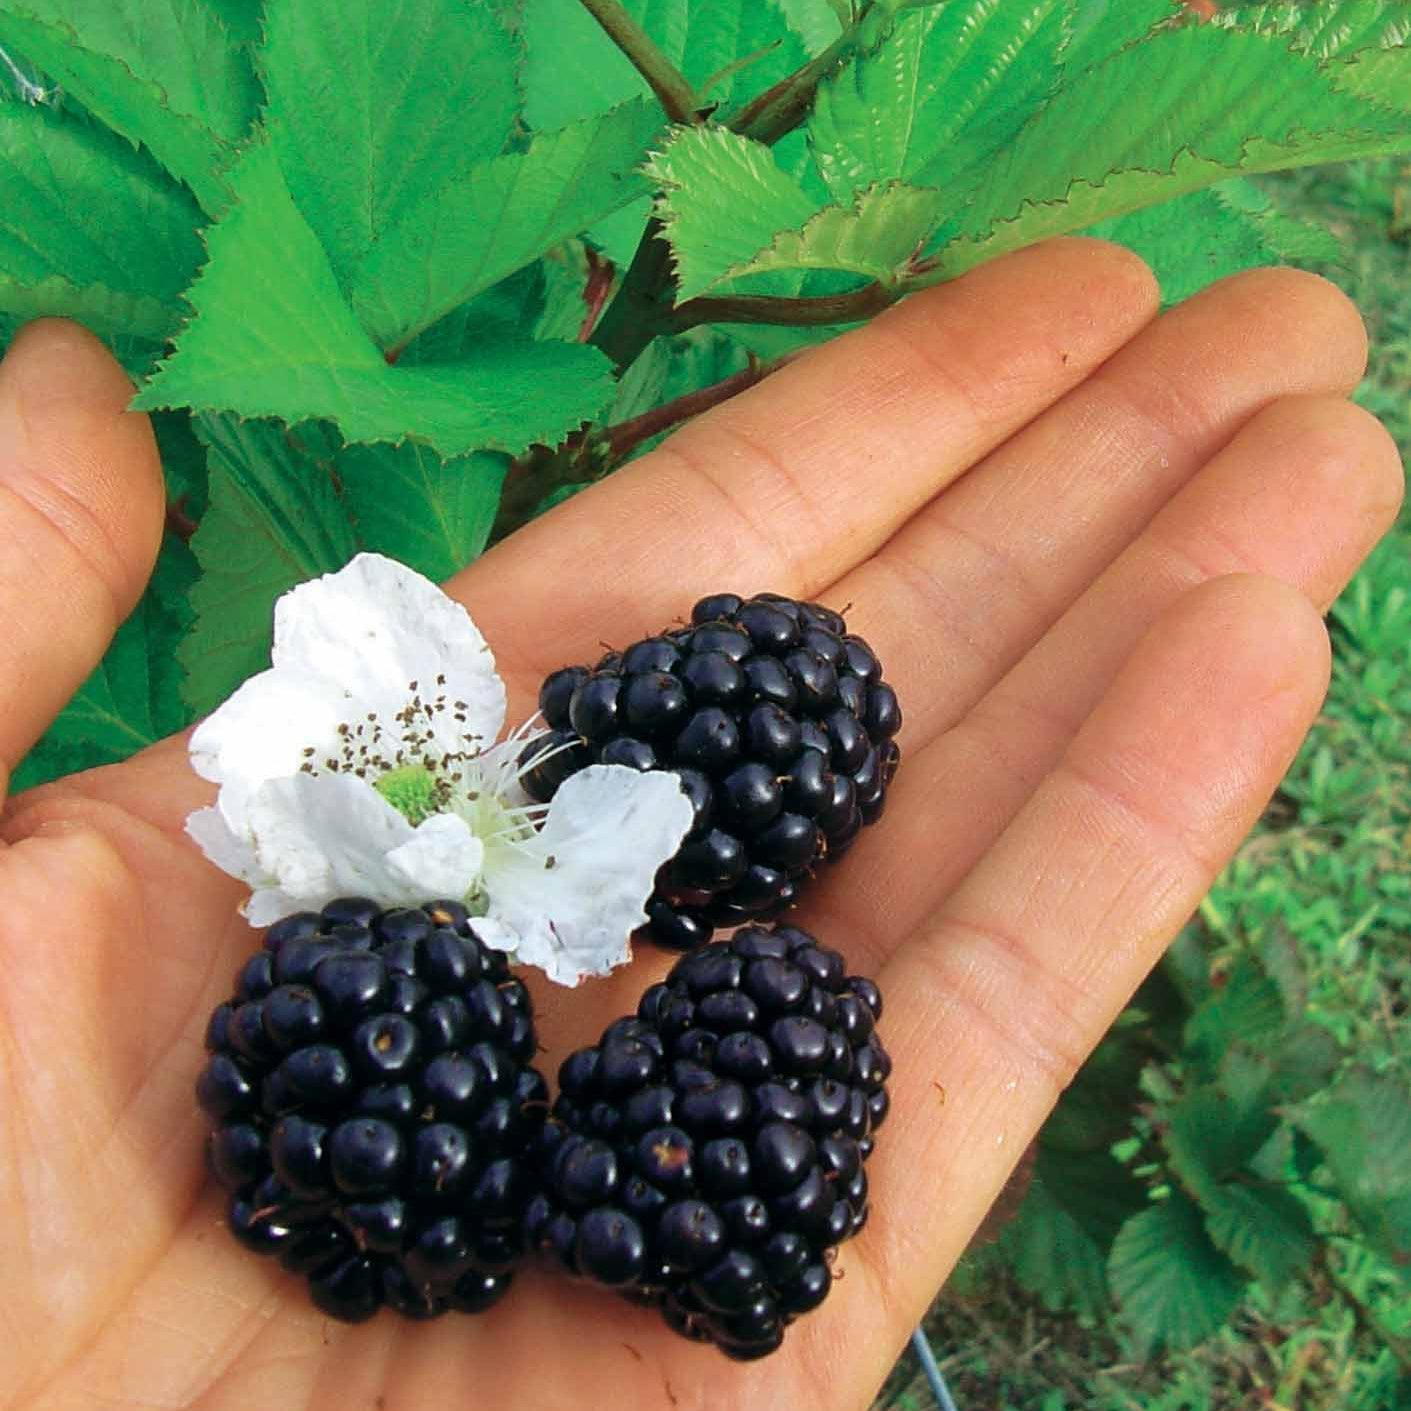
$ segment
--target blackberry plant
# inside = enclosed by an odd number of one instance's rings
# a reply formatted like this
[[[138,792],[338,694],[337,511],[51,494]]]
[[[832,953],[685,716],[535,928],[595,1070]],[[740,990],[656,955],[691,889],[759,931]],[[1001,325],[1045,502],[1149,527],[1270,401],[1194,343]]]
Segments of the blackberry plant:
[[[445,579],[502,534],[653,444],[670,428],[768,374],[781,357],[834,335],[909,294],[1052,235],[1087,229],[1129,244],[1153,264],[1170,299],[1237,269],[1336,250],[1329,233],[1289,215],[1247,180],[1260,171],[1411,149],[1411,49],[1402,5],[1384,0],[1275,5],[1176,0],[849,0],[218,0],[0,1],[0,345],[21,321],[44,313],[78,318],[111,342],[157,416],[173,514],[154,586],[99,669],[16,778],[20,786],[126,756],[210,710],[267,660],[271,606],[281,592],[370,548]]]

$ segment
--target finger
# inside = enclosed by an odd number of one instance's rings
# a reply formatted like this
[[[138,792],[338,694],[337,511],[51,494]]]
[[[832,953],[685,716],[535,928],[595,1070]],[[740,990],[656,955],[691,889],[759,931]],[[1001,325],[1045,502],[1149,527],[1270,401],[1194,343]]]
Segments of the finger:
[[[456,578],[451,585],[510,664],[537,676],[566,660],[578,661],[602,639],[629,640],[682,615],[697,595],[733,586],[812,595],[876,549],[917,509],[978,459],[1078,383],[1154,316],[1156,292],[1149,270],[1125,250],[1091,240],[1060,240],[993,262],[942,288],[916,296],[864,327],[822,346],[683,429],[662,447],[517,533]],[[571,582],[571,589],[546,591],[546,581]]]
[[[164,517],[164,495],[159,459],[147,417],[125,411],[133,386],[100,341],[75,324],[48,320],[30,325],[17,336],[0,367],[0,601],[8,605],[0,655],[0,765],[12,768],[91,672],[143,590],[159,547]]]
[[[1259,409],[1282,396],[1351,391],[1365,368],[1367,338],[1358,312],[1339,290],[1319,278],[1289,270],[1260,270],[1222,282],[1148,327],[1084,384],[991,456],[912,521],[876,557],[831,589],[828,598],[855,604],[848,620],[880,651],[909,716],[903,746],[924,742],[954,723],[1019,659],[1159,510]]]
[[[1053,772],[980,865],[883,971],[883,1036],[895,1057],[891,1114],[872,1163],[872,1214],[866,1235],[842,1255],[845,1276],[804,1337],[823,1342],[845,1327],[856,1346],[877,1345],[875,1365],[844,1372],[857,1381],[851,1403],[861,1405],[928,1304],[1061,1091],[1227,862],[1282,776],[1321,703],[1328,677],[1328,640],[1318,616],[1302,593],[1269,579],[1235,576],[1189,592],[1146,637]]]
[[[1071,387],[1154,315],[1156,293],[1150,272],[1132,254],[1101,241],[1072,239],[1049,242],[982,267],[951,284],[915,297],[861,329],[824,345],[677,434],[671,442],[520,531],[453,579],[447,588],[470,608],[511,684],[512,713],[527,714],[543,674],[566,661],[591,656],[600,640],[650,631],[687,611],[696,595],[721,587],[722,575],[788,591],[818,588],[887,537],[892,527],[972,461]],[[188,775],[183,742],[165,741],[114,772],[89,776],[104,796],[162,827],[177,829],[208,792]],[[776,565],[792,551],[811,580],[781,582]],[[745,543],[744,517],[758,504],[770,507],[755,539]],[[819,524],[819,534],[801,533],[801,519]]]
[[[1374,417],[1340,398],[1294,398],[1267,407],[1180,493],[1029,654],[953,728],[906,760],[891,790],[885,826],[865,833],[816,902],[854,936],[853,964],[876,966],[972,867],[1051,770],[1136,645],[1160,615],[1198,583],[1231,573],[1263,573],[1297,586],[1319,611],[1325,611],[1396,516],[1405,481],[1395,443]],[[908,861],[920,855],[930,860],[923,870]]]
[[[880,1135],[873,1167],[873,1224],[848,1255],[836,1326],[879,1328],[879,1362],[917,1321],[1057,1096],[1214,880],[1275,788],[1317,712],[1328,677],[1328,643],[1318,614],[1299,591],[1265,578],[1237,577],[1206,584],[1184,597],[1146,638],[1031,802],[940,911],[900,951],[881,976],[889,1004],[881,1030],[896,1059],[891,1119]]]

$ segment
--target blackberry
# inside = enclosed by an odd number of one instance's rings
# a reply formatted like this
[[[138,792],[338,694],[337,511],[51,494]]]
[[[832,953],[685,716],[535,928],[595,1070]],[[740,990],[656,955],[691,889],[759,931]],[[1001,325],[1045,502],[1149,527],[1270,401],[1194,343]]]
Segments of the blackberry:
[[[235,996],[214,1011],[207,1030],[208,1061],[196,1085],[198,1102],[214,1126],[207,1143],[208,1167],[228,1192],[227,1224],[238,1241],[308,1279],[315,1304],[327,1314],[350,1322],[370,1317],[384,1304],[413,1319],[487,1308],[505,1292],[522,1251],[523,1218],[533,1189],[532,1156],[548,1112],[548,1085],[530,1062],[537,1047],[528,990],[511,976],[504,956],[479,942],[464,907],[447,901],[386,911],[362,899],[340,899],[321,911],[287,917],[268,930],[264,949],[241,969]]]
[[[597,1045],[574,1052],[560,1068],[560,1093],[540,1139],[540,1190],[529,1203],[525,1227],[528,1243],[554,1254],[571,1272],[659,1308],[672,1328],[742,1359],[764,1356],[779,1347],[787,1324],[823,1301],[830,1289],[832,1249],[861,1229],[869,1212],[864,1164],[886,1111],[887,1054],[875,1031],[882,1001],[874,983],[846,975],[843,958],[795,927],[748,927],[680,959],[665,980],[646,991],[635,1014],[610,1024]]]
[[[646,931],[657,943],[683,951],[707,942],[716,927],[764,919],[791,905],[821,862],[842,856],[864,826],[879,818],[901,754],[893,738],[902,724],[897,700],[874,651],[832,610],[769,593],[746,599],[727,593],[704,598],[693,608],[691,625],[666,631],[602,658],[595,668],[566,667],[546,678],[538,702],[551,734],[527,747],[525,786],[535,799],[546,803],[566,778],[593,762],[675,770],[696,808],[693,828],[678,853],[658,874]]]

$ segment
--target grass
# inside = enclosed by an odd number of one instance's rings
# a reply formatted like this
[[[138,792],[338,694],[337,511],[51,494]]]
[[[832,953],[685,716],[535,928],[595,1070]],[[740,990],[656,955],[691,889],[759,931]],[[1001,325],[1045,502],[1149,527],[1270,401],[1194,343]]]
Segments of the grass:
[[[1324,712],[1259,827],[1209,896],[1193,926],[1228,952],[1292,938],[1307,969],[1310,1015],[1374,1068],[1411,1071],[1411,870],[1405,865],[1411,838],[1411,516],[1409,511],[1373,555],[1329,617],[1335,650],[1334,678]],[[1411,1282],[1348,1240],[1333,1241],[1331,1262],[1290,1285],[1275,1302],[1255,1291],[1223,1331],[1193,1351],[1169,1354],[1145,1364],[1132,1360],[1120,1327],[1046,1312],[997,1259],[983,1251],[963,1263],[927,1318],[930,1335],[960,1411],[1321,1411],[1411,1411],[1411,1379],[1386,1346],[1390,1338],[1411,1336]],[[1345,242],[1345,262],[1320,271],[1342,286],[1362,310],[1372,338],[1372,366],[1356,398],[1385,422],[1411,461],[1411,161],[1391,160],[1313,169],[1268,179],[1268,190],[1294,211],[1326,221]],[[906,1356],[891,1377],[874,1411],[934,1411],[935,1404],[913,1357]],[[1334,1275],[1355,1294],[1351,1302],[1332,1287]]]

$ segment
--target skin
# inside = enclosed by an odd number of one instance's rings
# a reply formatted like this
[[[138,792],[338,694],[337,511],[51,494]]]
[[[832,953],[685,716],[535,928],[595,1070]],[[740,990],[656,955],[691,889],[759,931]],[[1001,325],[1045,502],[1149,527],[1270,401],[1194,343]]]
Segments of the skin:
[[[186,813],[210,800],[178,741],[10,801],[0,864],[0,1401],[5,1411],[135,1411],[139,1408],[428,1411],[471,1406],[674,1408],[863,1408],[1058,1095],[1254,822],[1320,707],[1329,665],[1321,615],[1395,516],[1403,473],[1388,434],[1345,399],[1364,369],[1365,335],[1354,309],[1328,284],[1294,272],[1257,271],[1220,284],[1162,318],[1151,274],[1127,252],[1069,239],[1017,254],[904,304],[690,425],[656,453],[556,510],[462,572],[451,585],[496,648],[521,720],[545,671],[661,628],[708,590],[768,588],[840,605],[882,655],[905,708],[904,759],[886,819],[817,882],[798,918],[883,984],[894,1104],[871,1165],[872,1222],[839,1256],[834,1292],[767,1361],[745,1367],[675,1337],[652,1315],[547,1273],[529,1272],[490,1315],[414,1327],[387,1314],[354,1329],[319,1316],[296,1281],[230,1243],[199,1157],[204,1127],[192,1096],[205,1018],[256,941],[237,913],[240,889],[205,863],[181,832]],[[22,333],[0,370],[0,600],[11,605],[0,641],[0,757],[12,767],[93,665],[148,576],[164,518],[158,462],[145,420],[124,410],[131,388],[95,340],[70,325],[43,322]],[[537,989],[546,1070],[625,1009],[670,960],[645,948],[629,971],[576,991]]]

